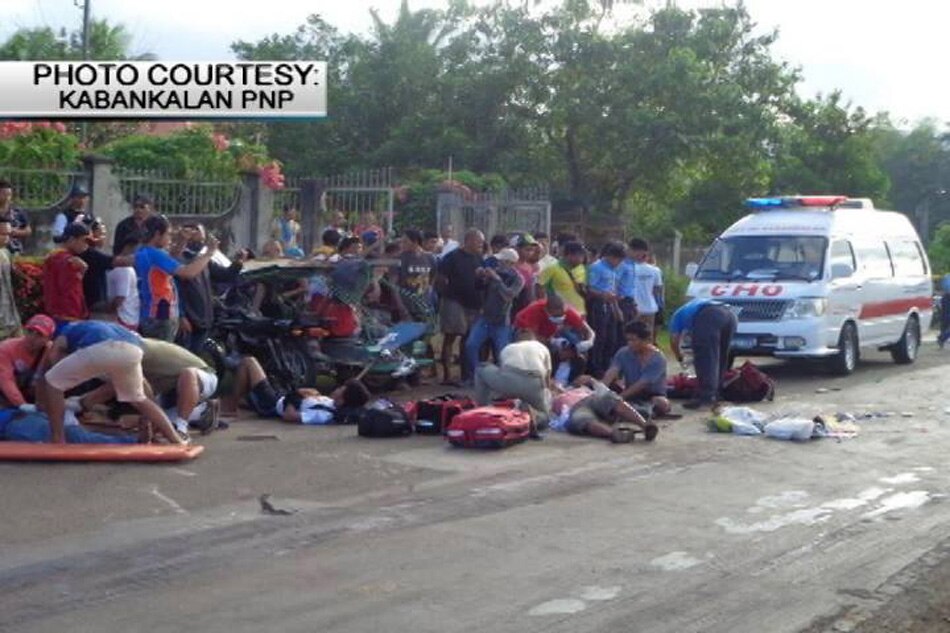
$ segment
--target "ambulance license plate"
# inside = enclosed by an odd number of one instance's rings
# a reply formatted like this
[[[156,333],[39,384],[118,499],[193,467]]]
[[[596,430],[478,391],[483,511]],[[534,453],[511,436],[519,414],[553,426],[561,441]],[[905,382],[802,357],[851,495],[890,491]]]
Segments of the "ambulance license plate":
[[[754,349],[757,345],[757,338],[752,335],[735,335],[732,340],[731,345],[732,349],[743,350],[747,350]]]

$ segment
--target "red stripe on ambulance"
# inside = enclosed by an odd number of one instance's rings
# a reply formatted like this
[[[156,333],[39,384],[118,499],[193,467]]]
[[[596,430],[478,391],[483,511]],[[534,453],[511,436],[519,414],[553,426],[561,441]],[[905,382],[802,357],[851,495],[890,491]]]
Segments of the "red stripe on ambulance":
[[[919,310],[931,310],[933,305],[931,297],[917,297],[913,298],[901,299],[888,301],[863,304],[858,319],[869,319],[902,314],[905,314],[915,308]]]

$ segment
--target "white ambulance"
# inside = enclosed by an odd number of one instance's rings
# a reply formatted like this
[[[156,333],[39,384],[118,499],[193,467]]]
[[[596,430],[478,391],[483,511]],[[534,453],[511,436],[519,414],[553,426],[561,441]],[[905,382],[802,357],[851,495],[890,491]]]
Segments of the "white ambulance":
[[[875,209],[869,199],[851,199],[841,196],[750,199],[746,204],[753,212],[730,227],[716,240],[692,275],[688,296],[714,298],[737,309],[739,325],[732,347],[734,355],[824,359],[837,374],[852,373],[864,348],[888,349],[897,363],[915,362],[922,333],[931,324],[933,291],[927,254],[909,218],[899,213]]]

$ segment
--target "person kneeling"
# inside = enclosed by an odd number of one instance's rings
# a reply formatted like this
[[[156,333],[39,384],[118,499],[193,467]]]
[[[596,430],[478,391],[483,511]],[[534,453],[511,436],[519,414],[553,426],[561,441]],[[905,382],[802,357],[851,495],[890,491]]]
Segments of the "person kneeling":
[[[670,402],[666,397],[667,381],[667,360],[661,351],[651,343],[652,333],[646,325],[639,321],[632,321],[626,325],[624,329],[627,345],[618,350],[614,356],[610,366],[603,378],[603,382],[610,387],[622,382],[623,388],[620,394],[623,399],[637,407],[642,407],[651,412],[654,417],[670,417],[672,410]]]

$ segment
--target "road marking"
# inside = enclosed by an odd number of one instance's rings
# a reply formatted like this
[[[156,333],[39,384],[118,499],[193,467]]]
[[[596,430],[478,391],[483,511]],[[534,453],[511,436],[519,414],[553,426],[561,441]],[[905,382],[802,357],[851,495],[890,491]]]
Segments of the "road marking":
[[[785,527],[796,525],[804,525],[808,526],[823,522],[831,517],[832,511],[826,508],[818,507],[797,510],[783,515],[774,515],[767,520],[749,524],[738,523],[729,518],[719,518],[714,522],[731,534],[737,534],[746,535],[761,532],[773,532]]]
[[[581,599],[588,601],[607,601],[615,599],[620,594],[621,588],[620,586],[601,587],[597,586],[586,586],[580,595]]]
[[[902,473],[895,476],[882,478],[878,480],[884,484],[894,485],[906,484],[919,482],[920,480],[919,476],[913,473]]]
[[[177,514],[188,514],[188,512],[179,504],[174,500],[160,492],[157,486],[154,485],[150,493],[171,507]]]
[[[680,551],[676,551],[651,560],[649,564],[667,571],[682,571],[696,566],[702,564],[702,560],[690,556],[687,552]]]
[[[580,612],[586,609],[587,605],[583,600],[573,599],[556,599],[538,605],[529,611],[530,616],[560,615],[573,614]]]
[[[179,468],[170,468],[169,470],[178,474],[188,477],[193,477],[197,476],[197,473],[187,470]]]
[[[793,490],[783,492],[777,495],[763,497],[758,499],[755,506],[746,511],[750,513],[759,513],[769,509],[801,508],[807,505],[806,501],[810,495],[807,491]]]
[[[371,531],[387,527],[394,523],[395,519],[390,517],[380,516],[371,517],[373,516],[361,519],[346,526],[350,531],[361,532]]]
[[[914,491],[897,493],[881,500],[881,505],[876,509],[862,515],[862,518],[871,519],[876,518],[893,511],[905,509],[915,509],[920,507],[927,503],[931,498],[929,491],[916,490]]]
[[[867,505],[871,502],[892,491],[890,488],[886,489],[876,487],[872,487],[865,490],[858,494],[856,498],[848,498],[836,499],[822,504],[822,508],[827,508],[833,510],[850,510]]]

